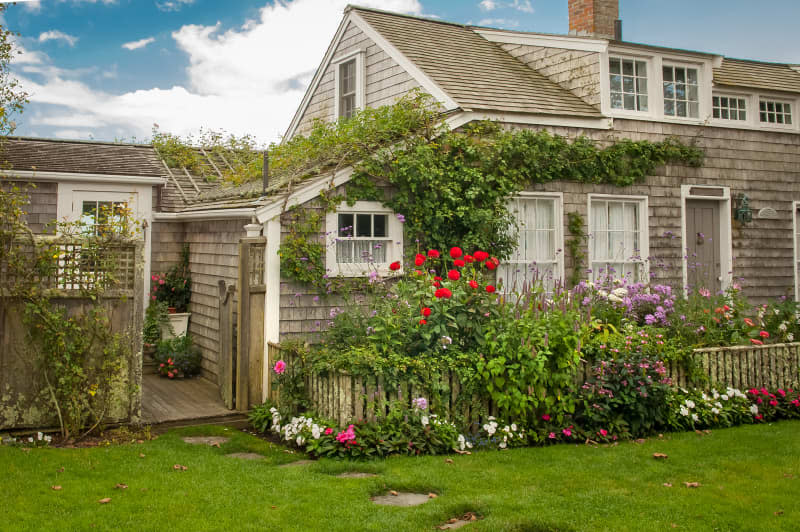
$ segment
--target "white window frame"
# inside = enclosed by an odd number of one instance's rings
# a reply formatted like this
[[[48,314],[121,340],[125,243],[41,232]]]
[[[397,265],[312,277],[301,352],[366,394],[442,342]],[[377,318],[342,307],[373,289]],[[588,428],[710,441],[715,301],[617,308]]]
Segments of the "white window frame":
[[[660,79],[659,90],[662,102],[660,109],[661,115],[666,119],[682,121],[691,121],[695,122],[703,120],[705,116],[703,103],[705,94],[704,87],[704,78],[705,80],[703,65],[701,64],[683,61],[676,61],[669,58],[662,58],[662,62],[658,76]],[[687,116],[677,116],[677,107],[675,115],[668,115],[664,109],[664,84],[663,67],[672,68],[681,68],[686,70],[687,84],[687,107],[691,101],[688,98],[688,70],[692,69],[697,71],[697,97],[698,113],[697,117],[693,117],[688,114],[688,106],[687,109]],[[712,100],[708,97],[708,105]],[[672,83],[675,83],[673,79]]]
[[[769,94],[759,93],[756,98],[756,111],[755,122],[759,127],[769,129],[784,130],[796,130],[798,126],[797,99],[789,97],[775,96]],[[791,124],[783,124],[766,122],[762,122],[760,118],[760,105],[762,101],[791,105],[791,110],[790,114],[792,122]]]
[[[639,261],[628,259],[621,261],[612,261],[615,262],[638,263],[640,266],[638,278],[631,281],[649,282],[649,205],[648,196],[630,195],[595,194],[588,194],[587,203],[587,212],[588,260],[588,268],[592,270],[593,277],[595,268],[594,264],[595,260],[593,254],[593,238],[592,229],[593,225],[592,204],[592,200],[606,201],[635,202],[639,204]]]
[[[800,260],[800,249],[798,249],[798,238],[800,238],[800,218],[798,215],[798,209],[800,209],[800,201],[795,201],[792,203],[793,209],[793,252],[794,286],[794,299],[796,302],[800,302],[800,272],[798,272],[798,267]]]
[[[608,108],[611,113],[620,116],[650,117],[654,116],[652,87],[653,77],[653,64],[652,57],[629,55],[631,54],[608,52],[604,65],[606,70],[605,79],[605,84],[608,88],[604,92]],[[648,90],[647,89],[648,111],[621,109],[612,108],[611,104],[610,67],[609,62],[613,59],[633,61],[635,66],[635,62],[643,62],[647,71],[646,77]]]
[[[719,123],[730,125],[736,125],[740,126],[745,125],[750,125],[752,122],[753,104],[752,99],[750,94],[744,94],[725,91],[720,91],[714,90],[712,93],[711,114],[711,120],[715,126]],[[743,100],[745,103],[746,120],[736,120],[720,118],[716,118],[712,115],[714,110],[713,99],[714,97],[739,100]]]
[[[360,110],[365,108],[365,95],[366,89],[365,80],[366,76],[365,65],[365,50],[358,49],[337,57],[331,61],[331,65],[334,70],[334,103],[333,107],[334,111],[333,120],[337,120],[341,117],[340,100],[340,66],[345,63],[351,60],[355,60],[356,87],[355,110]]]
[[[329,276],[342,277],[360,277],[376,270],[380,276],[398,275],[403,272],[402,263],[403,241],[403,225],[392,210],[375,201],[357,201],[352,207],[343,201],[334,212],[326,213],[326,268]],[[386,261],[382,263],[352,263],[342,264],[338,263],[336,250],[337,242],[341,237],[338,236],[338,214],[374,214],[387,215],[387,234]],[[401,268],[396,271],[391,271],[388,266],[395,261],[401,262]]]
[[[515,200],[549,199],[554,201],[554,223],[555,227],[554,240],[555,250],[554,281],[560,280],[562,283],[565,278],[564,263],[564,232],[563,209],[563,193],[559,192],[521,192],[510,199]],[[506,264],[524,264],[520,262],[513,262],[510,259],[503,262]],[[503,290],[507,293],[509,292],[509,287],[504,284]]]
[[[688,257],[687,259],[688,242],[686,212],[686,204],[688,199],[711,200],[720,202],[719,216],[720,238],[720,271],[721,275],[720,284],[721,290],[725,291],[732,285],[733,275],[732,230],[731,220],[732,216],[730,191],[730,187],[696,184],[681,184],[681,246],[682,268],[682,280],[684,297],[688,297]],[[696,193],[704,189],[715,192],[722,189],[722,196],[710,194],[706,195]],[[695,193],[691,194],[694,189]]]

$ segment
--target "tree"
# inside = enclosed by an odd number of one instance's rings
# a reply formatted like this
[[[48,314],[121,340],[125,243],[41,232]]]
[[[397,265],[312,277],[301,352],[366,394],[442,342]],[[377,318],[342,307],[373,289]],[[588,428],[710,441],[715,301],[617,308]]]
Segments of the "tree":
[[[14,55],[22,52],[15,49],[15,33],[0,25],[0,135],[9,135],[15,130],[16,124],[13,119],[16,114],[22,113],[24,105],[28,102],[28,95],[21,87],[18,80],[14,78],[10,70],[10,66]],[[9,4],[1,4],[0,9],[0,18],[4,14]]]

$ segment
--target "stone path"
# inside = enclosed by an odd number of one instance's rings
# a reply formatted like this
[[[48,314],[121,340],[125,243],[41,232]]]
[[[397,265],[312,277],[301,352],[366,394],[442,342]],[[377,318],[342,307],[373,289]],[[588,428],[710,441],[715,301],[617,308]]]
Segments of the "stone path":
[[[194,436],[192,437],[183,437],[182,440],[188,444],[199,445],[220,445],[229,441],[229,437],[209,436]]]
[[[306,465],[314,463],[314,460],[299,460],[297,461],[296,461],[280,465],[279,467],[283,468],[297,466]]]
[[[431,500],[427,494],[412,493],[408,492],[398,492],[397,495],[390,494],[372,497],[371,499],[375,504],[382,505],[404,507],[409,507],[423,504]]]
[[[264,456],[256,453],[248,452],[241,452],[237,453],[225,454],[226,457],[235,458],[243,460],[260,460],[265,458]]]

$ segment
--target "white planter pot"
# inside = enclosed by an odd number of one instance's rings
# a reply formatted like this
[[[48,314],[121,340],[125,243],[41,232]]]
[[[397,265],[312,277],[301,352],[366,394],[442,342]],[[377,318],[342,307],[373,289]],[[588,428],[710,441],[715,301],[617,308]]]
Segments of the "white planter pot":
[[[171,327],[172,327],[172,334],[167,326],[162,326],[161,329],[162,339],[170,339],[176,337],[185,335],[188,330],[188,324],[191,313],[176,313],[168,315]]]

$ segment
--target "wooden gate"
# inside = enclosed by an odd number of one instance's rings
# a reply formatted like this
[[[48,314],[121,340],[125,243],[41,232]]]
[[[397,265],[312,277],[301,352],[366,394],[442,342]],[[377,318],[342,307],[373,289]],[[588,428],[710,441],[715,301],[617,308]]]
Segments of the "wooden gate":
[[[226,406],[241,411],[245,411],[262,402],[262,389],[264,346],[264,334],[265,276],[264,256],[266,245],[266,239],[261,237],[241,238],[239,246],[239,273],[236,286],[225,286],[225,281],[219,281],[220,321],[220,393]]]

